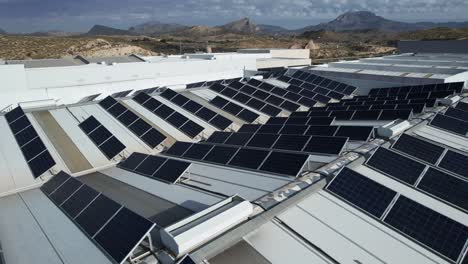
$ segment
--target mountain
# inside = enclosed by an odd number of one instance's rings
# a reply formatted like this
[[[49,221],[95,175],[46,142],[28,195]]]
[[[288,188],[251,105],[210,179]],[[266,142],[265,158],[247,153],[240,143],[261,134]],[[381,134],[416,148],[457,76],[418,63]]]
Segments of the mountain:
[[[6,34],[7,32],[0,28],[0,34]]]
[[[272,35],[278,34],[279,35],[283,34],[287,34],[291,33],[291,31],[285,28],[278,26],[262,24],[260,24],[256,27],[258,28],[258,32],[263,34]]]
[[[83,33],[71,32],[69,32],[56,30],[52,30],[50,31],[40,31],[26,34],[26,35],[33,36],[42,36],[59,37],[65,37],[79,35]]]
[[[142,24],[131,27],[130,27],[128,31],[129,31],[136,34],[151,35],[155,35],[171,33],[178,32],[188,29],[190,27],[174,23],[164,23],[157,21],[151,21]]]
[[[101,25],[95,25],[85,34],[90,35],[96,36],[99,35],[135,35],[134,33],[126,30],[118,29]]]
[[[438,27],[463,27],[468,26],[468,22],[462,22],[434,23],[430,22],[410,23],[395,21],[387,19],[367,11],[350,11],[352,12],[347,12],[339,16],[335,19],[329,22],[303,28],[296,31],[296,32],[301,33],[308,31],[316,31],[320,30],[335,31],[351,31],[374,30],[401,32],[413,31]]]
[[[227,32],[236,33],[245,33],[249,34],[258,33],[256,32],[260,30],[259,29],[255,23],[253,22],[248,18],[242,18],[242,19],[228,23],[224,25],[218,27],[223,30]]]

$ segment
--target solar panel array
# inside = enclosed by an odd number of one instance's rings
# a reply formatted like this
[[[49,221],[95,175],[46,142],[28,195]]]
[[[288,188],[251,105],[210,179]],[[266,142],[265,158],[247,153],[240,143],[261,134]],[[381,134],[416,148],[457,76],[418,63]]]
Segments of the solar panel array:
[[[36,178],[40,176],[55,165],[56,163],[52,157],[41,139],[35,130],[28,118],[23,111],[21,107],[18,107],[5,114],[5,117],[12,132],[34,177]]]
[[[468,111],[468,103],[466,102],[458,102],[456,106],[454,107],[457,109],[461,110]]]
[[[316,107],[309,109],[309,112],[314,112],[337,111],[349,111],[362,110],[360,111],[369,110],[411,110],[415,113],[420,113],[426,111],[427,104],[431,105],[435,105],[435,100],[424,100],[414,99],[416,100],[395,101],[391,100],[375,101],[360,101],[346,102],[342,101],[338,103],[327,104],[327,106],[321,107]]]
[[[441,114],[437,114],[432,120],[429,124],[431,126],[451,132],[466,137],[468,134],[468,121],[464,121],[460,119],[456,118],[446,115]]]
[[[122,143],[106,128],[95,118],[95,117],[91,116],[78,125],[83,131],[94,143],[103,153],[108,159],[112,159],[124,150],[127,147]]]
[[[201,126],[182,115],[166,105],[145,93],[140,93],[132,99],[160,118],[166,121],[183,133],[191,138],[193,138],[200,134],[205,128]],[[192,110],[199,109],[199,104],[193,103]],[[186,105],[184,109],[189,111],[189,105]]]
[[[341,137],[313,136],[303,135],[287,135],[277,134],[255,133],[241,133],[219,132],[215,132],[205,141],[214,144],[222,144],[246,147],[280,150],[309,153],[315,153],[337,155],[341,154],[346,145],[349,138]]]
[[[327,185],[326,190],[353,206],[374,217],[386,225],[444,257],[454,262],[456,262],[463,252],[464,246],[468,238],[468,227],[450,218],[409,199],[386,187],[348,168],[345,168]],[[394,204],[391,202],[398,197]]]
[[[271,117],[266,123],[266,124],[273,125],[322,125],[327,126],[331,124],[335,119],[334,117],[297,117],[291,116],[289,117]]]
[[[143,239],[154,227],[154,223],[126,208],[108,197],[62,171],[47,182],[39,189],[58,207],[67,215],[72,222],[76,225],[115,263],[123,263]]]
[[[322,136],[349,137],[349,140],[362,141],[366,141],[370,139],[373,135],[374,128],[369,126],[330,126],[296,125],[274,125],[246,124],[241,127],[238,132],[249,133],[263,133],[272,134],[297,135]]]
[[[404,134],[393,144],[392,148],[398,151],[409,155],[422,161],[446,170],[468,179],[468,156],[453,151],[429,142],[422,139],[405,134]]]
[[[369,97],[385,97],[392,96],[403,97],[409,94],[414,94],[412,96],[416,94],[423,96],[428,93],[440,92],[440,95],[445,94],[445,92],[450,92],[444,96],[439,96],[436,98],[440,98],[455,93],[460,93],[463,88],[464,82],[453,82],[455,83],[450,83],[428,84],[424,85],[404,86],[400,87],[380,88],[371,89],[369,93]],[[435,98],[434,96],[429,98]]]
[[[320,111],[314,110],[307,112],[296,112],[291,115],[291,117],[333,117],[337,120],[356,121],[388,121],[398,119],[409,119],[412,115],[412,110],[342,110],[324,111]]]
[[[250,123],[254,122],[259,116],[258,114],[243,107],[235,103],[229,101],[219,96],[215,96],[212,100],[208,101],[213,105],[237,117],[242,120],[247,122]]]
[[[145,143],[152,148],[154,148],[161,144],[167,137],[155,129],[149,124],[144,120],[140,118],[135,114],[123,105],[113,98],[109,96],[103,100],[99,103],[104,109],[122,123],[126,127]]]
[[[456,118],[462,120],[466,122],[468,122],[468,111],[463,110],[451,107],[447,109],[444,114],[453,118]]]
[[[277,116],[283,111],[280,109],[267,102],[254,98],[250,95],[243,92],[238,91],[229,87],[224,86],[220,84],[214,84],[209,87],[209,89],[217,93],[234,100],[235,101],[248,106],[256,110],[269,116]],[[233,82],[232,84],[237,84],[237,82]],[[243,85],[242,83],[239,84]]]
[[[118,165],[119,167],[129,171],[134,172],[147,177],[172,184],[176,183],[189,168],[191,163],[164,157],[150,155],[139,153],[134,153]]]
[[[211,81],[206,81],[194,83],[188,84],[186,86],[187,89],[199,88],[204,87],[208,87],[216,83],[226,85],[231,83],[232,82],[236,81],[240,81],[243,79],[241,78],[233,78],[231,79],[226,79]]]
[[[154,93],[160,89],[159,87],[152,87],[154,88],[149,88],[135,91],[133,94],[133,96],[135,96],[141,93],[145,93],[150,95]]]
[[[283,176],[290,176],[297,177],[308,160],[308,154],[291,153],[273,150],[265,150],[248,148],[231,146],[223,146],[212,144],[202,143],[177,142],[170,148],[163,153],[167,155],[204,162],[225,166],[256,171],[264,173],[271,173]]]
[[[191,113],[218,129],[223,130],[229,127],[233,122],[221,115],[216,113],[217,112],[211,110],[180,94],[170,89],[166,89],[160,96],[168,100],[182,108],[187,110]],[[195,111],[195,104],[198,109]],[[167,118],[171,120],[171,117]]]
[[[264,99],[268,102],[278,106],[289,111],[295,111],[299,109],[300,105],[304,105],[308,107],[314,106],[317,102],[311,99],[294,92],[289,91],[255,79],[250,79],[247,83],[238,90],[240,90],[253,95],[260,99]]]
[[[379,148],[366,163],[366,165],[390,177],[400,181],[426,193],[442,201],[468,211],[468,196],[465,191],[468,190],[468,181],[440,170],[436,168],[429,166],[405,156],[384,148]]]

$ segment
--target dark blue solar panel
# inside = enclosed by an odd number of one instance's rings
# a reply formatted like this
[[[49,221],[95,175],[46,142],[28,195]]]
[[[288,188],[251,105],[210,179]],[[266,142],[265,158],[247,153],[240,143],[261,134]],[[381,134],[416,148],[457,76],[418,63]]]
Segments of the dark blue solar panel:
[[[381,217],[395,196],[396,192],[350,169],[345,167],[331,182],[326,188],[329,191],[337,195],[349,203],[378,218]]]
[[[152,127],[142,119],[139,119],[133,123],[129,128],[132,131],[139,137],[140,137],[150,130]]]
[[[170,183],[175,183],[182,175],[188,168],[191,164],[191,163],[183,161],[169,159],[164,165],[160,167],[152,177],[152,178]]]
[[[273,146],[274,149],[278,149],[294,151],[301,151],[309,140],[311,136],[291,135],[281,135],[278,139]]]
[[[76,222],[88,235],[92,237],[117,211],[120,207],[122,206],[105,196],[101,194],[81,213],[75,218]]]
[[[242,126],[238,131],[238,132],[247,133],[254,133],[262,127],[261,125],[251,124],[246,124]]]
[[[15,134],[19,132],[27,127],[31,126],[31,124],[27,116],[23,116],[14,121],[15,122],[10,123],[10,127],[14,135]]]
[[[280,152],[272,151],[270,155],[266,159],[259,169],[259,170],[264,171],[280,174],[292,176],[296,177],[301,171],[305,163],[308,159],[308,155],[304,154],[297,154]]]
[[[240,149],[234,156],[232,159],[229,163],[229,165],[234,166],[253,169],[257,169],[262,163],[269,153],[269,151],[262,150],[248,149]]]
[[[444,148],[415,137],[404,134],[403,133],[398,140],[392,147],[392,148],[400,151],[417,158],[430,163],[435,164],[443,153],[444,152]]]
[[[23,146],[35,138],[39,136],[38,135],[32,126],[31,126],[27,128],[15,135],[18,144],[21,148]]]
[[[224,132],[215,131],[206,141],[206,142],[213,143],[224,143],[231,134],[232,133]]]
[[[227,164],[228,162],[233,156],[237,151],[238,149],[234,147],[220,146],[214,146],[211,150],[202,160],[220,164]]]
[[[100,144],[99,148],[104,154],[108,159],[112,159],[120,153],[127,147],[117,139],[117,138],[113,136],[101,145]]]
[[[155,129],[153,128],[151,128],[151,129],[141,136],[141,139],[152,148],[154,148],[161,144],[166,138],[166,136]]]
[[[340,137],[333,137],[317,136],[313,136],[310,140],[306,145],[303,150],[304,151],[314,153],[319,153],[335,155],[339,155],[346,145],[348,138]]]
[[[259,116],[259,115],[247,109],[243,109],[240,113],[236,115],[239,118],[247,122],[251,123],[255,121]]]
[[[225,141],[225,144],[241,146],[244,146],[250,139],[253,135],[254,134],[244,133],[232,133],[229,138]]]
[[[439,128],[450,131],[451,132],[465,136],[468,132],[468,122],[455,118],[451,117],[445,115],[437,114],[434,118],[430,123],[430,125]]]
[[[446,116],[448,116],[459,119],[464,121],[468,121],[468,111],[466,111],[454,108],[449,108],[445,113]]]
[[[190,120],[186,123],[181,127],[180,126],[180,130],[190,137],[193,138],[200,134],[204,129],[205,128],[201,126],[194,122]]]
[[[149,156],[144,154],[138,153],[133,153],[126,159],[119,164],[120,167],[130,170],[135,170],[138,165],[145,159]]]
[[[109,96],[107,97],[98,103],[100,104],[103,108],[107,110],[108,109],[117,103],[119,103],[115,99]]]
[[[367,162],[366,164],[371,167],[388,175],[411,185],[415,184],[417,180],[424,170],[426,166],[421,163],[389,150],[383,148],[379,148]]]
[[[39,137],[36,138],[21,148],[22,151],[26,161],[29,161],[38,155],[42,152],[46,150],[46,148],[45,146]]]
[[[169,155],[180,156],[182,156],[192,145],[192,143],[178,141],[174,143],[165,153]]]
[[[198,160],[202,160],[206,155],[212,148],[214,146],[209,145],[197,144],[193,144],[183,155],[183,157],[188,158],[190,158]]]
[[[61,171],[56,175],[54,176],[41,186],[40,188],[44,193],[48,195],[54,191],[66,181],[71,178],[68,174]]]
[[[468,156],[449,150],[447,152],[442,159],[438,166],[447,170],[455,173],[464,177],[468,179]]]
[[[100,145],[111,137],[112,137],[112,133],[104,127],[102,126],[101,126],[88,135],[93,142],[98,146]]]
[[[308,126],[308,128],[306,132],[304,133],[307,135],[326,136],[333,136],[338,128],[337,126]]]
[[[99,121],[93,116],[88,117],[86,120],[79,124],[79,126],[87,135],[101,125]]]
[[[95,198],[96,198],[99,193],[93,189],[85,185],[83,185],[80,189],[71,196],[70,197],[66,202],[61,205],[62,209],[68,214],[70,218],[74,218]]]
[[[5,116],[5,117],[9,124],[10,123],[25,115],[25,114],[21,107],[17,107],[12,110],[6,113]]]
[[[373,132],[374,127],[358,126],[340,126],[337,131],[335,135],[335,136],[348,137],[350,141],[351,140],[362,141],[367,141],[371,136]]]
[[[209,123],[215,127],[221,130],[225,130],[228,127],[233,123],[232,121],[228,119],[223,116],[219,115],[216,115]]]
[[[254,135],[247,145],[249,147],[269,148],[271,148],[276,141],[278,139],[279,135],[271,134],[263,134],[259,133]]]
[[[165,158],[154,156],[148,156],[147,158],[136,167],[135,171],[142,175],[151,176],[165,163],[167,159]]]
[[[84,184],[74,178],[71,178],[68,180],[51,194],[49,197],[59,206],[60,205],[66,200],[76,191]]]
[[[457,260],[468,238],[468,227],[422,205],[401,195],[384,220],[388,224],[403,233],[453,261]]]

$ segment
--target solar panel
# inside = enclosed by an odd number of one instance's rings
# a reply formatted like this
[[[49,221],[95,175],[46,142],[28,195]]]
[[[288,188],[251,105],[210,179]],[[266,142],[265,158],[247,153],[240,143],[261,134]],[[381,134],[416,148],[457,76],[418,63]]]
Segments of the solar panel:
[[[308,126],[308,128],[306,132],[305,133],[306,135],[325,136],[333,136],[338,128],[337,126]]]
[[[299,151],[303,149],[305,145],[309,140],[310,138],[309,136],[291,135],[281,135],[278,139],[273,146],[274,149],[278,149],[295,151]]]
[[[91,133],[94,130],[98,127],[101,126],[100,122],[93,116],[88,117],[86,120],[79,124],[79,127],[87,134]]]
[[[5,117],[9,124],[13,122],[19,118],[25,115],[25,114],[21,107],[17,107],[13,109],[5,114]]]
[[[214,146],[211,150],[202,160],[220,164],[227,164],[229,161],[237,151],[238,150],[237,148],[222,146]]]
[[[281,109],[278,108],[268,104],[264,104],[264,106],[259,110],[262,112],[267,114],[268,115],[272,116],[276,116],[281,113]]]
[[[191,100],[182,95],[179,94],[177,95],[173,98],[172,97],[171,102],[179,106],[182,106],[189,101]]]
[[[10,127],[14,135],[15,134],[16,134],[22,130],[32,125],[27,117],[28,116],[22,116],[13,122],[9,124]]]
[[[119,103],[116,104],[108,109],[107,110],[109,113],[115,117],[117,117],[124,113],[126,110],[127,112],[127,108],[122,105]]]
[[[378,149],[366,163],[366,165],[371,167],[392,177],[398,180],[402,181],[411,185],[414,185],[419,177],[427,166],[421,163],[389,150],[382,147]]]
[[[194,122],[190,120],[187,122],[179,129],[191,138],[193,138],[200,134],[204,129],[205,128],[201,126]]]
[[[88,205],[88,207],[77,216],[75,220],[80,227],[92,238],[96,233],[122,206],[107,197],[101,194],[94,201]]]
[[[239,118],[247,122],[251,123],[255,121],[259,116],[259,115],[247,109],[243,109],[238,115],[235,115]]]
[[[159,168],[153,176],[153,178],[170,183],[175,183],[189,167],[191,163],[183,161],[169,159],[164,165]]]
[[[56,163],[48,151],[44,151],[39,155],[34,158],[28,162],[28,164],[34,177],[38,177],[47,171],[55,165]]]
[[[247,133],[254,133],[259,130],[262,126],[260,125],[248,124],[244,124],[238,131],[238,132]]]
[[[98,146],[100,146],[100,145],[111,137],[113,136],[112,133],[103,126],[102,125],[89,134],[88,135],[93,142]]]
[[[263,162],[270,152],[265,150],[245,149],[240,149],[233,157],[229,163],[229,165],[234,166],[253,169],[257,169]]]
[[[122,143],[115,137],[113,137],[115,136],[111,137],[105,142],[99,146],[99,147],[104,154],[108,159],[111,159],[118,155],[121,152],[127,147]]]
[[[369,111],[355,111],[354,115],[352,116],[351,120],[377,120],[379,117],[381,113],[381,111],[371,110],[367,110]]]
[[[392,148],[400,151],[417,158],[432,164],[435,164],[443,153],[444,152],[444,148],[433,144],[423,140],[406,134],[402,134],[398,140],[393,144]]]
[[[55,191],[55,190],[65,182],[71,178],[70,176],[62,171],[50,179],[40,187],[41,191],[48,195]]]
[[[215,131],[206,141],[206,142],[213,143],[224,143],[231,134],[230,133]]]
[[[38,135],[32,126],[27,127],[29,128],[24,129],[20,132],[15,135],[18,145],[21,147],[28,143],[32,140],[38,137]]]
[[[51,200],[55,202],[58,205],[60,205],[67,199],[76,191],[83,185],[81,182],[74,178],[70,178],[63,184],[54,191],[50,196]]]
[[[327,190],[343,199],[343,200],[372,215],[377,218],[381,218],[387,208],[396,195],[396,192],[350,169],[345,167],[340,172],[328,185],[326,188]]]
[[[307,131],[309,127],[304,125],[286,125],[282,127],[279,133],[285,135],[302,135]]]
[[[41,153],[46,150],[46,148],[40,138],[36,138],[21,148],[22,151],[26,161],[30,161],[31,160],[35,157]]]
[[[178,141],[174,143],[165,153],[169,155],[180,156],[182,156],[192,145],[192,143]]]
[[[340,137],[348,137],[350,141],[351,140],[362,141],[367,141],[372,136],[374,127],[358,126],[340,126],[337,131],[335,135],[335,136]]]
[[[271,148],[278,138],[279,137],[278,135],[270,134],[262,134],[258,133],[260,134],[255,134],[251,139],[247,145],[249,147],[269,148]]]
[[[390,120],[403,119],[407,120],[411,118],[410,117],[412,112],[411,110],[382,110],[382,112],[378,119],[379,120]]]
[[[268,125],[261,125],[257,132],[258,133],[278,134],[281,130],[283,127],[283,125],[272,125],[266,124]]]
[[[462,251],[468,237],[468,227],[422,205],[403,196],[400,196],[384,220],[389,225],[417,241],[430,248],[451,260],[456,262],[459,256]]]
[[[445,201],[455,205],[468,211],[468,196],[466,192],[468,189],[468,181],[452,176],[437,169],[433,168],[429,168],[424,175],[421,181],[417,185],[418,189],[424,190],[426,192]]]
[[[94,199],[99,195],[99,193],[93,189],[86,185],[82,185],[74,194],[70,196],[68,200],[63,203],[61,207],[63,208],[65,212],[69,215],[69,217],[73,219]]]
[[[316,136],[312,136],[312,137],[304,148],[303,151],[314,153],[318,153],[335,155],[339,155],[343,150],[347,144],[348,138],[342,137],[336,137]]]
[[[455,108],[458,109],[466,111],[468,111],[468,103],[463,102],[459,102]]]
[[[227,144],[232,145],[243,146],[252,138],[253,134],[245,133],[231,133],[229,137],[224,143]]]
[[[134,123],[135,121],[139,119],[139,118],[137,115],[130,111],[126,111],[126,112],[119,116],[118,119],[122,124],[127,127]]]
[[[148,157],[147,155],[139,153],[132,153],[129,157],[120,163],[119,166],[128,170],[132,171],[136,169],[136,167]]]
[[[108,109],[117,103],[118,103],[117,100],[116,100],[110,96],[107,97],[99,102],[99,106],[100,105],[105,109],[107,110]]]
[[[210,122],[213,126],[221,130],[225,130],[228,127],[233,123],[232,121],[228,119],[223,116],[219,115],[216,115]]]
[[[448,108],[446,112],[445,113],[446,116],[448,116],[459,119],[464,121],[468,121],[468,111],[466,111],[454,108]]]
[[[208,121],[209,121],[218,114],[215,112],[207,108],[202,108],[196,113],[195,114],[195,115],[203,120]]]
[[[166,136],[161,133],[155,129],[153,128],[151,128],[151,129],[141,136],[141,139],[152,148],[154,148],[156,147],[166,140]]]
[[[184,158],[190,158],[200,160],[202,160],[211,149],[214,146],[208,145],[196,144],[192,144],[192,145],[183,155]]]
[[[147,158],[136,167],[135,172],[136,172],[142,175],[151,176],[168,160],[165,158],[160,157],[156,156],[148,156]]]
[[[160,94],[160,96],[168,100],[170,100],[174,97],[177,96],[177,93],[174,91],[170,89],[166,89],[163,93]]]
[[[468,156],[449,150],[448,150],[438,165],[439,167],[455,173],[468,179]]]
[[[83,131],[99,149],[108,159],[112,159],[124,150],[127,147],[122,143],[106,128],[96,119],[92,115],[90,117],[78,125]]]
[[[210,103],[218,107],[218,108],[222,108],[229,103],[229,101],[219,96],[217,96],[211,100]]]
[[[308,155],[304,154],[297,154],[280,152],[272,151],[258,170],[264,171],[281,174],[288,175],[296,177],[301,171],[308,159]]]
[[[203,106],[193,101],[191,101],[187,102],[184,106],[181,107],[184,109],[192,113],[194,113],[196,112],[203,107]]]
[[[437,114],[434,118],[430,123],[430,125],[439,128],[455,133],[461,135],[466,136],[468,132],[468,122],[455,118],[440,114]]]
[[[174,112],[173,114],[166,119],[166,121],[175,127],[180,127],[188,121],[188,118],[187,118],[183,115],[177,112]]]

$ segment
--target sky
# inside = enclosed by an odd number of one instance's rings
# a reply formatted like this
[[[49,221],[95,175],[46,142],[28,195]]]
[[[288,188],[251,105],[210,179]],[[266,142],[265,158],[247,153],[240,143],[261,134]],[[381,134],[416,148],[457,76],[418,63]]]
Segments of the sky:
[[[87,32],[95,23],[124,29],[152,20],[190,25],[220,25],[244,17],[249,17],[258,24],[267,24],[278,25],[288,28],[298,28],[332,20],[338,15],[351,10],[363,10],[370,11],[389,19],[410,22],[429,21],[436,22],[459,21],[468,21],[468,0],[362,0],[358,1],[344,0],[0,0],[0,28],[10,32],[29,32],[53,30],[59,30],[73,32]]]

